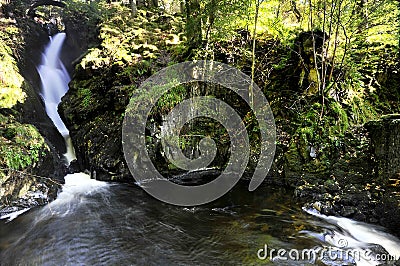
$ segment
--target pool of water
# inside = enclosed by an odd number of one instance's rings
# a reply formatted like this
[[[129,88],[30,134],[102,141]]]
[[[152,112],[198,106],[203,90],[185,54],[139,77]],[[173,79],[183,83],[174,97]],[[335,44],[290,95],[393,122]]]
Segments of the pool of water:
[[[137,186],[124,184],[112,184],[92,180],[82,174],[74,174],[66,177],[66,184],[56,200],[47,206],[29,210],[10,222],[5,219],[0,221],[0,265],[100,265],[247,265],[264,264],[287,265],[378,265],[383,261],[376,259],[376,255],[387,256],[386,263],[393,263],[393,258],[389,255],[400,256],[400,241],[380,228],[355,222],[344,218],[327,217],[311,211],[304,211],[292,197],[293,193],[282,188],[274,188],[264,185],[252,193],[247,190],[248,183],[242,181],[231,191],[219,200],[203,206],[188,208],[175,206],[163,203],[153,198]],[[370,254],[344,256],[343,250],[353,251],[357,249],[363,251],[370,250]],[[300,254],[310,250],[316,250],[314,257]],[[281,259],[277,256],[281,248]]]

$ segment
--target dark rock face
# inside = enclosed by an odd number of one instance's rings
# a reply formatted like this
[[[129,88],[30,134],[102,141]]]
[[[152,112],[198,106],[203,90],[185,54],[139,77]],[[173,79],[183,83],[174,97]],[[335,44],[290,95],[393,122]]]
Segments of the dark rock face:
[[[380,117],[382,118],[377,121],[372,121],[366,124],[366,127],[370,133],[372,144],[371,146],[375,161],[374,167],[377,181],[384,188],[383,198],[382,202],[378,204],[377,213],[380,218],[380,223],[384,226],[397,231],[399,235],[398,228],[400,228],[400,156],[400,114],[391,114]]]
[[[22,209],[29,208],[36,206],[44,205],[55,199],[63,181],[61,179],[65,172],[60,169],[59,168],[58,173],[54,170],[55,164],[53,157],[47,145],[44,144],[42,152],[44,153],[34,167],[29,167],[19,170],[8,169],[7,171],[2,171],[3,176],[0,176],[0,215],[2,215]]]
[[[376,165],[376,173],[380,182],[387,184],[394,179],[400,180],[400,114],[385,115],[378,121],[372,121],[366,124],[366,126],[370,133],[372,142],[372,147]]]
[[[350,143],[356,144],[358,151],[354,153],[347,151],[344,157],[340,158],[333,166],[331,178],[322,183],[315,184],[310,181],[296,188],[296,195],[308,202],[313,201],[315,203],[305,204],[309,207],[313,207],[327,215],[338,215],[369,223],[379,224],[387,228],[394,234],[399,235],[400,221],[400,188],[399,153],[400,149],[399,140],[399,133],[400,124],[399,115],[385,115],[380,120],[368,122],[365,126],[363,137],[349,138]],[[360,145],[360,140],[368,145]],[[351,144],[347,149],[351,148]]]
[[[123,158],[122,143],[122,127],[123,115],[125,108],[129,101],[127,88],[119,87],[112,87],[107,90],[107,81],[98,79],[91,80],[92,76],[87,76],[88,80],[76,80],[77,76],[84,78],[84,73],[78,72],[74,79],[70,84],[70,91],[64,96],[59,108],[61,116],[68,126],[75,149],[80,167],[89,170],[96,179],[103,180],[116,180],[120,181],[130,179],[129,171]],[[82,88],[83,83],[88,87]]]
[[[48,143],[34,126],[30,124],[23,124],[14,119],[13,113],[6,114],[4,108],[0,113],[0,148],[0,214],[4,214],[8,212],[45,204],[54,199],[61,184],[66,169],[63,165],[61,158],[50,147]]]
[[[89,19],[80,14],[74,14],[68,15],[63,18],[63,21],[65,25],[65,30],[67,37],[65,41],[63,49],[61,54],[61,58],[69,72],[73,73],[75,65],[81,59],[88,49],[92,47],[97,46],[99,42],[98,37],[98,30],[96,24],[100,21],[92,21],[93,19]]]

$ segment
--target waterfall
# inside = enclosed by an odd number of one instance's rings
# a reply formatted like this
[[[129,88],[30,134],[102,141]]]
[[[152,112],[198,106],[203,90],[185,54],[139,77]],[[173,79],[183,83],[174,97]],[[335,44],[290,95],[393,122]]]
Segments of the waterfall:
[[[44,101],[46,112],[60,133],[64,137],[67,149],[67,153],[64,155],[69,165],[72,160],[76,159],[75,153],[69,136],[69,132],[58,113],[58,106],[62,98],[68,90],[68,84],[70,81],[70,77],[64,65],[60,59],[60,52],[66,37],[66,33],[59,33],[54,36],[50,37],[50,41],[43,53],[41,64],[37,69],[40,76],[42,88],[41,95]]]

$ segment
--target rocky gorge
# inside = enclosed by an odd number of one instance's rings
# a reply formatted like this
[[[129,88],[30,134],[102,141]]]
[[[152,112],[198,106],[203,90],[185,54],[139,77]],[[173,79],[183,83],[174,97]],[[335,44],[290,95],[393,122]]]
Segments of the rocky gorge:
[[[278,133],[278,141],[274,164],[265,182],[277,186],[286,186],[294,189],[294,196],[306,205],[311,206],[328,215],[338,215],[387,227],[394,233],[398,234],[400,196],[399,191],[398,136],[398,115],[389,115],[362,125],[347,126],[351,112],[332,103],[324,117],[323,126],[315,124],[321,108],[320,102],[313,103],[300,119],[306,116],[308,125],[299,125],[297,119],[290,118],[289,106],[298,99],[289,99],[282,88],[296,91],[300,75],[289,81],[282,80],[282,73],[277,71],[272,74],[272,80],[264,89],[274,112]],[[90,54],[78,65],[68,93],[63,99],[60,110],[71,131],[71,135],[78,152],[78,160],[81,167],[88,170],[100,180],[132,181],[122,152],[121,133],[124,111],[129,101],[129,97],[142,81],[163,67],[178,59],[171,48],[159,39],[162,35],[175,34],[179,24],[179,20],[155,13],[145,12],[134,23],[121,26],[120,30],[127,31],[130,26],[136,31],[146,27],[148,36],[140,34],[133,38],[132,42],[142,47],[138,54],[155,53],[155,59],[143,57],[136,63],[124,63],[125,58],[115,55],[115,63],[112,67],[102,66],[102,62],[91,61]],[[235,61],[243,60],[234,47],[240,43],[246,43],[248,36],[243,34],[242,38],[226,44],[228,50],[217,50],[216,59],[222,62],[228,62],[230,56]],[[100,30],[103,41],[95,53],[103,53],[106,59],[109,48],[106,43],[110,29],[108,24],[104,23]],[[257,54],[271,53],[273,43],[260,41],[257,47]],[[399,77],[395,76],[386,84],[398,98]],[[283,73],[299,71],[289,66],[297,66],[299,58],[294,55]],[[151,27],[162,18],[170,22],[162,25],[161,33]],[[321,134],[321,140],[311,134],[323,130],[329,131]],[[366,108],[360,103],[354,109],[359,112]],[[144,46],[150,40],[158,49]],[[249,164],[248,172],[252,173],[251,165],[254,161]],[[314,101],[313,96],[309,96],[309,101]],[[399,110],[395,103],[393,110]],[[155,140],[157,133],[151,133]],[[152,160],[157,161],[157,153]],[[123,51],[127,47],[118,47]],[[246,72],[246,64],[242,70]],[[164,165],[164,169],[168,169],[168,165]]]
[[[47,204],[55,199],[64,181],[63,177],[68,171],[63,155],[66,151],[64,140],[46,113],[41,95],[41,81],[36,68],[40,63],[43,51],[49,40],[49,25],[52,25],[49,16],[47,21],[27,16],[25,12],[30,6],[30,1],[17,1],[10,3],[2,3],[0,10],[1,26],[3,34],[1,40],[2,54],[1,77],[2,86],[1,105],[1,180],[0,184],[1,212],[4,216],[11,212]],[[58,17],[60,24],[53,27],[60,27],[63,23],[67,24],[73,39],[69,38],[66,42],[63,59],[68,66],[85,51],[90,43],[90,35],[77,29],[75,22],[62,20],[61,9],[53,11],[53,17]],[[71,66],[68,71],[72,71]]]
[[[297,35],[295,42],[287,45],[267,36],[256,43],[256,54],[260,61],[254,77],[269,101],[274,114],[277,131],[277,148],[273,166],[265,181],[272,186],[285,186],[291,191],[296,200],[327,215],[341,216],[386,227],[391,233],[399,235],[400,219],[400,121],[399,112],[399,94],[400,78],[398,74],[398,64],[375,75],[381,87],[365,96],[374,100],[362,101],[356,97],[345,103],[332,96],[323,100],[314,93],[310,92],[313,82],[312,62],[301,64],[303,58],[311,57],[309,45],[310,35]],[[69,130],[76,151],[77,161],[68,171],[88,171],[94,179],[106,181],[134,183],[124,158],[121,133],[125,109],[135,91],[145,79],[170,64],[197,58],[185,49],[183,42],[183,17],[178,14],[172,15],[152,10],[141,10],[136,18],[128,19],[130,10],[120,5],[96,7],[104,9],[102,15],[90,8],[83,11],[71,4],[56,13],[62,20],[68,37],[63,56],[66,65],[74,65],[68,70],[73,74],[68,93],[63,97],[59,112]],[[43,201],[26,198],[30,190],[34,194],[39,188],[50,200],[55,198],[63,176],[68,170],[61,160],[65,150],[62,139],[46,115],[39,95],[40,81],[32,66],[39,63],[41,51],[47,40],[47,34],[42,25],[25,16],[22,11],[29,5],[18,0],[18,4],[2,6],[2,27],[10,27],[20,35],[10,34],[9,38],[20,36],[20,47],[7,55],[20,60],[12,62],[15,72],[20,74],[26,99],[15,105],[1,109],[1,135],[2,147],[16,147],[13,156],[17,153],[36,158],[23,165],[10,167],[11,161],[2,156],[1,167],[14,170],[1,170],[0,195],[3,210],[26,207],[48,203]],[[251,74],[251,59],[237,47],[250,48],[252,43],[251,37],[243,30],[235,38],[214,43],[214,60],[233,64],[247,74]],[[152,154],[154,161],[159,161],[164,171],[174,173],[174,169],[166,162],[160,160],[159,128],[149,125],[150,146],[156,151]],[[183,96],[178,93],[159,109],[167,111]],[[248,172],[252,172],[257,158],[257,147],[255,143],[254,154],[249,163]],[[249,136],[255,141],[258,135],[256,131]],[[255,122],[249,117],[250,127],[254,127]],[[162,118],[155,114],[153,118],[159,122]],[[267,62],[263,61],[265,54],[271,59]],[[20,58],[15,51],[24,51]],[[221,146],[227,145],[222,139]],[[22,147],[31,147],[26,151]]]

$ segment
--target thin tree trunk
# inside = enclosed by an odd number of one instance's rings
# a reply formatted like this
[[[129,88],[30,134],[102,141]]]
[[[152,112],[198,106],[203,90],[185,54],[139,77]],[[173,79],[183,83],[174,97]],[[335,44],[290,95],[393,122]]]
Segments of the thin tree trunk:
[[[313,12],[313,7],[312,0],[310,0],[309,4],[310,14],[309,13],[310,19],[310,29],[312,37],[313,49],[313,54],[314,66],[316,74],[317,80],[317,88],[319,92],[321,88],[321,82],[319,73],[318,68],[316,45],[316,42],[314,32]]]
[[[148,4],[149,2],[149,7],[158,7],[159,5],[159,4],[158,0],[149,0]]]
[[[137,0],[136,4],[137,2],[137,5],[138,9],[140,7],[144,7],[145,5],[145,0]]]
[[[330,72],[329,79],[327,80],[331,80],[332,78],[335,65],[334,59],[335,61],[336,57],[336,54],[338,46],[339,30],[340,25],[341,21],[341,7],[343,2],[340,0],[339,3],[337,19],[338,20],[337,22],[334,43],[334,49],[332,57],[332,67]]]
[[[185,11],[185,1],[184,0],[180,0],[180,13],[184,13]]]
[[[300,22],[302,17],[301,14],[297,8],[296,3],[296,1],[295,0],[291,0],[291,8],[296,17],[298,23]]]
[[[326,36],[325,32],[326,30],[326,0],[323,0],[323,25],[322,29],[323,35],[322,56],[321,72],[322,76],[321,78],[322,82],[322,92],[326,91],[325,90],[326,84],[326,72],[327,74],[326,67],[327,69],[326,62],[326,52],[325,48]]]
[[[200,5],[199,0],[186,0],[185,6],[186,16],[187,21],[186,22],[186,34],[189,46],[191,49],[197,47],[201,44],[202,40],[202,29],[200,11]]]
[[[208,24],[206,34],[206,51],[208,51],[211,31],[212,28],[215,20],[215,15],[216,9],[215,11],[216,5],[216,0],[211,0],[210,7],[210,9],[207,24]]]
[[[136,0],[129,0],[131,9],[131,15],[132,17],[136,17],[138,12],[136,2]]]
[[[255,56],[256,48],[256,34],[258,21],[260,4],[262,2],[259,0],[255,0],[256,2],[256,6],[254,22],[253,36],[252,53],[252,60],[251,77],[253,82],[254,82],[255,74],[255,66],[256,60]],[[254,98],[253,87],[253,83],[251,83],[249,88],[249,92],[250,108],[253,108],[254,104]]]

